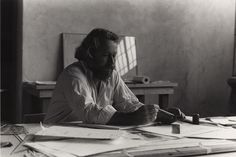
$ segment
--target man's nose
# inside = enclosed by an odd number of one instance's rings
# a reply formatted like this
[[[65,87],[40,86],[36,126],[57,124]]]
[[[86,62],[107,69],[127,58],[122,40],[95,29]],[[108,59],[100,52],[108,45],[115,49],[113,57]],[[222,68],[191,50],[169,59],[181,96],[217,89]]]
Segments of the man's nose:
[[[113,69],[115,66],[115,61],[116,61],[114,56],[109,56],[109,65],[112,66]]]
[[[109,55],[109,61],[111,64],[115,64],[115,57],[111,55],[110,57]]]

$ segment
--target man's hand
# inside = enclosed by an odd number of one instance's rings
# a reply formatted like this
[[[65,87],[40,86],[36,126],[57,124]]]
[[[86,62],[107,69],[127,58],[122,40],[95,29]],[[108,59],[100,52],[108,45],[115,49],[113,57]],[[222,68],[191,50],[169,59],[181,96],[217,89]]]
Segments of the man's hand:
[[[112,117],[108,123],[106,124],[113,125],[140,125],[149,123],[155,121],[157,115],[157,111],[154,105],[144,105],[140,107],[140,108],[133,112],[127,113],[116,112]]]
[[[160,109],[159,106],[156,106],[157,110],[159,109],[158,114],[157,112],[157,117],[156,121],[159,122],[161,122],[163,124],[170,124],[176,121],[177,120],[184,120],[185,118],[185,114],[178,108],[171,108],[167,109],[167,111]]]
[[[185,114],[178,108],[175,107],[167,109],[167,111],[175,115],[178,121],[179,120],[184,120],[185,118]]]
[[[155,104],[156,110],[158,111],[157,114],[156,122],[161,122],[163,124],[170,124],[176,121],[176,116],[173,114],[169,112],[162,109],[161,110],[159,106]]]
[[[155,120],[157,116],[157,111],[154,105],[144,105],[142,106],[137,110],[132,113],[136,122],[140,124],[144,124],[149,123],[155,121]]]

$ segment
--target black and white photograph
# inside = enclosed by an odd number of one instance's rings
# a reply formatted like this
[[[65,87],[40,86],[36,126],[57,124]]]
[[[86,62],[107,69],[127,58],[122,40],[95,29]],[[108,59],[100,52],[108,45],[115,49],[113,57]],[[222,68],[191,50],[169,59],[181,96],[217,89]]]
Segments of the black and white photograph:
[[[181,157],[186,156],[209,157],[236,157],[236,0],[1,0],[1,69],[0,104],[1,114],[0,157],[157,157]]]

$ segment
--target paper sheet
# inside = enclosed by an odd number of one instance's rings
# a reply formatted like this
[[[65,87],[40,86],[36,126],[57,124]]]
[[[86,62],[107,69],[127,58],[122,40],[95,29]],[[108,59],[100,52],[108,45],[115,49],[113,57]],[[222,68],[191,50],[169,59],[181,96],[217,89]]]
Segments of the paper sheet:
[[[24,145],[37,149],[39,149],[40,148],[42,152],[49,149],[61,151],[65,153],[68,153],[76,156],[86,156],[105,152],[130,148],[139,146],[144,145],[149,142],[142,140],[136,140],[125,138],[118,138],[120,139],[112,140],[89,140],[75,139],[59,141],[58,141],[36,142],[32,143],[29,142]],[[50,151],[51,154],[54,151]]]
[[[81,121],[74,121],[72,122],[64,123],[65,125],[70,126],[86,127],[87,128],[102,129],[111,129],[122,130],[126,130],[136,128],[149,126],[157,124],[157,122],[152,122],[147,124],[137,125],[122,126],[116,125],[110,125],[94,124],[88,124],[84,123]]]
[[[147,151],[163,149],[175,149],[181,148],[200,147],[207,148],[209,149],[215,146],[219,146],[221,145],[226,146],[224,147],[235,145],[236,147],[236,142],[234,141],[214,139],[202,139],[184,138],[180,138],[182,139],[168,140],[163,141],[159,140],[156,140],[151,142],[144,146],[137,148],[133,148],[127,151],[130,153],[133,152]]]
[[[209,132],[213,132],[211,131],[217,130],[217,127],[213,126],[193,125],[194,124],[183,123],[179,123],[180,125],[180,134],[176,134],[172,133],[172,126],[170,125],[157,126],[153,126],[141,128],[139,128],[139,130],[146,131],[163,135],[172,136],[181,138],[182,137],[186,137],[192,135],[204,133]]]
[[[229,119],[227,120],[234,121],[236,122],[236,116],[228,116],[227,118]]]
[[[236,129],[227,127],[221,127],[202,125],[196,125],[185,123],[180,123],[180,134],[176,134],[172,133],[172,128],[170,125],[164,126],[155,126],[140,128],[138,129],[141,130],[159,134],[170,136],[179,137],[177,138],[188,137],[200,138],[219,139],[227,139],[236,140]]]
[[[188,137],[201,138],[205,138],[220,139],[225,139],[236,140],[236,129],[232,128],[227,128],[223,127],[225,128],[219,128],[216,130],[209,132],[199,134],[191,135]]]
[[[236,118],[233,116],[229,117],[209,117],[205,119],[215,123],[223,125],[235,125],[236,123]]]
[[[121,137],[125,132],[125,131],[118,130],[100,129],[95,129],[78,127],[74,127],[56,126],[52,126],[48,128],[46,128],[36,133],[35,135],[42,136],[59,137],[74,138],[78,138],[95,139],[113,139]]]
[[[23,145],[33,148],[35,148],[33,149],[44,154],[50,157],[76,157],[76,156],[70,153],[67,153],[62,151],[49,148],[37,143],[27,143]]]

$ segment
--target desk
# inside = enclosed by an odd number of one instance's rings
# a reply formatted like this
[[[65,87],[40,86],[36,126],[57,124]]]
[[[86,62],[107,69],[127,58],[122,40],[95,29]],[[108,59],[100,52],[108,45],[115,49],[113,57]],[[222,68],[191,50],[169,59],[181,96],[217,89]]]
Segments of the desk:
[[[94,155],[94,156],[101,157],[124,157],[128,155],[133,156],[145,157],[148,156],[161,156],[159,157],[168,156],[172,157],[175,156],[188,156],[192,155],[197,156],[216,157],[220,156],[229,157],[236,156],[236,145],[228,146],[223,147],[218,145],[214,145],[213,147],[201,147],[201,146],[177,148],[159,149],[155,149],[155,147],[151,146],[150,147],[152,148],[147,151],[142,151],[138,149],[140,148],[131,149],[124,151],[117,151],[109,153],[103,153],[98,155]],[[19,140],[15,139],[13,135],[1,135],[1,141],[11,141],[13,145],[14,146],[7,148],[1,148],[1,156],[8,157],[8,156],[19,157],[23,157],[26,151],[26,147],[19,147],[14,153],[10,155],[10,153],[14,148],[16,146],[19,144]],[[29,133],[34,133],[38,131],[40,129],[39,124],[23,124],[23,125]],[[211,151],[209,151],[209,148],[211,148]]]
[[[161,108],[167,108],[169,105],[169,96],[174,93],[174,87],[177,87],[177,83],[175,83],[167,81],[159,81],[155,82],[147,84],[127,84],[127,85],[131,90],[139,99],[139,100],[145,104],[149,102],[146,99],[147,95],[158,95],[159,99],[159,104]]]
[[[141,84],[127,83],[127,85],[136,96],[138,97],[139,101],[145,103],[143,104],[148,104],[148,102],[146,98],[148,95],[158,95],[159,99],[159,104],[161,108],[167,108],[169,104],[169,96],[174,93],[174,87],[177,87],[177,83],[175,83],[167,81],[158,81],[147,84]],[[24,90],[30,95],[37,99],[38,100],[32,103],[42,107],[42,111],[39,112],[45,112],[50,99],[52,96],[53,91],[55,87],[55,83],[49,84],[43,84],[29,83],[25,82],[24,85]],[[35,107],[38,108],[40,107]]]

